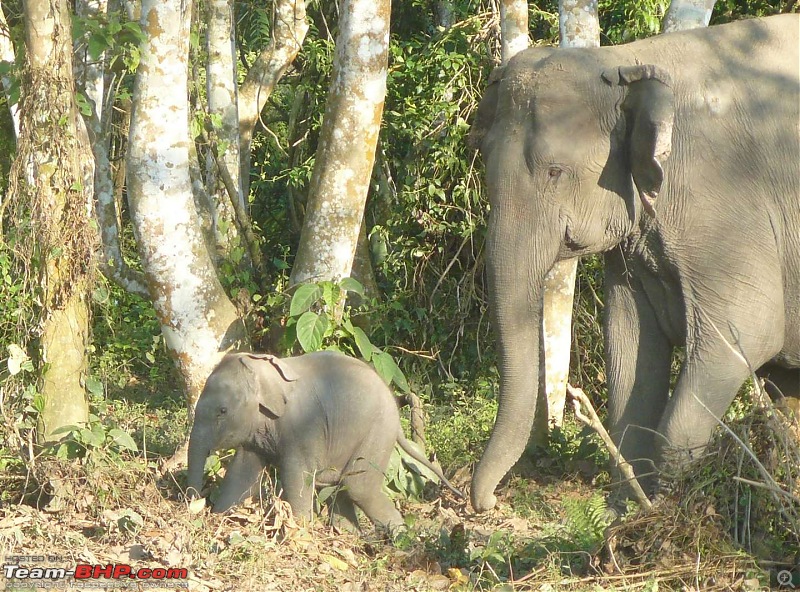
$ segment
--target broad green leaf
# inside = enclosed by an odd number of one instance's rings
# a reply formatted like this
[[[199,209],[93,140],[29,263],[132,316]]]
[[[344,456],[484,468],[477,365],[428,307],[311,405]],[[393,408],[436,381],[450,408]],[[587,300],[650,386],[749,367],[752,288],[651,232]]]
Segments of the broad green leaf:
[[[393,366],[392,368],[393,361],[390,355],[385,352],[376,349],[372,355],[371,361],[376,371],[381,377],[387,385],[390,385],[393,377]]]
[[[134,452],[138,452],[138,448],[135,442],[128,433],[118,428],[112,428],[108,433],[119,447]]]
[[[317,492],[317,499],[319,504],[323,504],[333,495],[340,490],[340,486],[338,485],[324,487]]]
[[[341,291],[337,285],[330,281],[326,281],[319,284],[322,288],[323,293],[322,298],[323,301],[327,306],[332,308],[338,305],[341,295]]]
[[[308,353],[319,350],[322,344],[322,340],[329,324],[327,317],[308,311],[301,315],[298,320],[296,329],[297,333],[297,339],[304,351]]]
[[[402,392],[409,392],[410,388],[406,379],[403,373],[397,365],[392,356],[385,352],[375,349],[372,356],[372,362],[376,370],[386,383],[391,385],[393,381]]]
[[[355,279],[350,277],[348,277],[341,280],[340,285],[341,289],[348,292],[352,292],[362,296],[364,295],[364,289],[362,284]]]
[[[352,333],[355,339],[358,348],[361,355],[367,362],[371,361],[375,348],[363,330],[359,327],[354,326],[352,329]]]
[[[70,433],[74,432],[79,431],[80,428],[76,425],[66,425],[58,428],[52,431],[50,435],[58,435]]]
[[[322,289],[316,284],[303,284],[297,289],[292,297],[290,308],[289,316],[298,316],[309,310],[312,305],[322,296]]]
[[[94,395],[99,397],[103,395],[103,386],[101,381],[94,377],[90,377],[86,379],[86,387],[89,392]]]

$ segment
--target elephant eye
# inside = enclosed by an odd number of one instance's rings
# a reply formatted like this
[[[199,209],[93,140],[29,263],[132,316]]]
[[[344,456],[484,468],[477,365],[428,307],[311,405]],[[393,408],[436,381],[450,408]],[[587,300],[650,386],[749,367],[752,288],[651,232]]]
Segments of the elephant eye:
[[[563,171],[559,167],[551,166],[548,170],[548,175],[551,180],[557,180],[561,175]]]
[[[227,408],[225,407],[220,407],[218,411],[219,413],[219,415],[223,415],[227,413]]]

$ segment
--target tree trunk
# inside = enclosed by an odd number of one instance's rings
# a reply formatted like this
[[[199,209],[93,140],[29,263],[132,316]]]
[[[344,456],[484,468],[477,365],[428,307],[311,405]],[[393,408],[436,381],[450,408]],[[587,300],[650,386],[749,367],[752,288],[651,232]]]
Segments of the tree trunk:
[[[716,0],[672,0],[663,20],[661,33],[667,33],[708,26]]]
[[[527,0],[501,0],[500,5],[501,49],[501,59],[504,66],[512,57],[529,46],[528,4]]]
[[[301,47],[309,26],[306,20],[305,0],[276,0],[275,7],[271,43],[258,57],[248,71],[238,95],[239,125],[241,164],[241,178],[244,196],[249,193],[250,149],[253,132],[260,113],[277,83],[294,60]]]
[[[210,148],[206,157],[206,189],[211,200],[212,226],[216,243],[223,256],[227,255],[237,243],[236,237],[238,233],[235,210],[232,200],[236,200],[239,207],[244,211],[245,205],[240,174],[240,150],[237,78],[235,55],[235,31],[233,23],[233,0],[207,0],[206,39],[208,57],[207,80],[207,90],[208,112],[215,125],[215,134],[211,141],[223,146],[215,157]],[[231,188],[235,190],[232,197],[221,178],[226,172],[229,177]],[[218,174],[218,168],[224,170]]]
[[[90,302],[94,263],[93,256],[95,241],[89,222],[91,211],[91,180],[92,166],[87,137],[75,104],[70,13],[66,0],[28,0],[24,4],[26,63],[21,82],[20,130],[17,155],[10,176],[10,192],[17,211],[28,210],[33,235],[29,245],[21,245],[21,253],[30,265],[36,258],[41,262],[40,277],[30,279],[40,304],[40,354],[44,367],[42,387],[44,406],[39,418],[38,437],[42,442],[58,439],[54,432],[64,426],[88,422],[85,381],[88,370],[87,356],[89,336]]]
[[[15,61],[15,52],[9,29],[2,6],[0,6],[0,61],[14,65]],[[0,78],[0,83],[2,83],[14,127],[15,138],[19,138],[19,129],[20,123],[19,118],[18,105],[10,101],[10,92],[12,84],[11,77],[7,75]],[[0,204],[2,204],[2,196],[0,196]]]
[[[390,7],[388,0],[377,2],[370,0],[342,0],[331,83],[310,187],[308,203],[298,251],[291,277],[291,284],[322,280],[337,280],[350,275],[370,181],[385,96],[388,56]]]
[[[194,202],[189,175],[189,143],[187,85],[188,79],[189,23],[192,8],[190,0],[143,0],[141,22],[146,38],[141,47],[141,62],[135,79],[128,157],[128,196],[132,219],[148,288],[158,316],[167,348],[175,360],[184,381],[191,410],[209,373],[225,351],[244,339],[244,329],[234,307],[220,285],[210,256],[205,247]]]

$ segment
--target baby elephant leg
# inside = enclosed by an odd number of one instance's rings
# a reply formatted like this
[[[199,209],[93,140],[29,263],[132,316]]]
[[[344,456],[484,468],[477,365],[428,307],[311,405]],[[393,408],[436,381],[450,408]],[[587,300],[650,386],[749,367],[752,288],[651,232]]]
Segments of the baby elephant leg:
[[[294,462],[290,459],[284,459],[280,464],[279,471],[283,492],[281,496],[291,506],[293,514],[308,521],[312,520],[315,488],[315,475],[313,469],[308,469],[304,462]]]
[[[347,492],[353,502],[360,507],[373,523],[393,530],[405,526],[402,516],[392,501],[385,493],[382,488],[383,474],[373,468],[359,474],[349,476],[344,479],[344,484]]]
[[[265,463],[259,454],[249,450],[239,449],[230,463],[220,490],[220,494],[213,507],[213,512],[223,512],[254,494],[257,490],[261,473]]]
[[[359,523],[356,510],[350,497],[346,491],[340,490],[333,494],[330,507],[330,515],[331,525],[340,531],[345,530],[355,532],[359,530]]]

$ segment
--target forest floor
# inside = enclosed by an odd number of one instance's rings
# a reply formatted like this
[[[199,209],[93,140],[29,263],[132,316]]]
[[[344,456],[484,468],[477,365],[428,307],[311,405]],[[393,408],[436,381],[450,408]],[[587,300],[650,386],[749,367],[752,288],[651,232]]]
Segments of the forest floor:
[[[474,514],[467,502],[429,485],[422,501],[398,501],[410,528],[390,539],[364,522],[362,534],[335,532],[320,519],[310,525],[298,524],[282,501],[273,498],[250,502],[222,516],[180,499],[182,473],[158,475],[158,462],[93,454],[76,461],[40,456],[24,470],[7,470],[0,480],[9,501],[18,490],[17,500],[0,506],[0,553],[6,566],[73,568],[77,565],[130,565],[134,569],[186,568],[186,578],[159,581],[140,579],[38,582],[1,577],[6,590],[91,588],[95,589],[231,591],[335,591],[340,592],[466,590],[763,590],[800,585],[800,534],[796,529],[799,504],[787,505],[762,484],[747,489],[743,484],[761,481],[742,471],[743,460],[736,443],[722,434],[701,464],[674,484],[674,489],[649,511],[633,510],[612,525],[606,511],[605,492],[599,485],[609,474],[583,461],[568,467],[546,455],[521,470],[527,477],[513,476],[500,487],[498,508],[485,514]],[[457,487],[468,486],[469,466],[452,477]],[[730,469],[742,475],[737,487],[731,487]],[[761,429],[757,420],[749,419],[748,430],[754,434]]]

